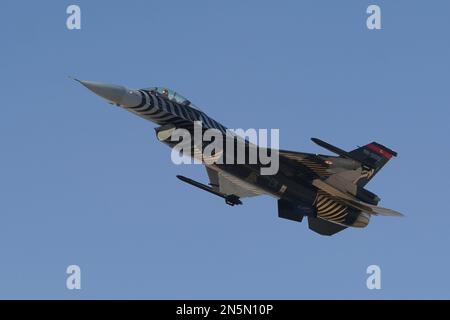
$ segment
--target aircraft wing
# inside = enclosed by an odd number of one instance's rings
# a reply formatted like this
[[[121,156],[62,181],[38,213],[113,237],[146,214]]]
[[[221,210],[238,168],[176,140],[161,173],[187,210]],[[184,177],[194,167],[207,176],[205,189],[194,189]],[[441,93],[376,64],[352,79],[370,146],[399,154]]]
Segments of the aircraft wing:
[[[258,196],[266,193],[265,192],[248,183],[229,174],[222,171],[215,170],[207,166],[206,168],[208,176],[210,181],[210,185],[213,189],[213,190],[221,193],[227,195],[233,194],[241,198]]]
[[[321,177],[326,177],[332,174],[329,170],[329,165],[321,158],[317,154],[306,153],[291,151],[283,150],[279,150],[279,156],[282,158],[287,159],[293,163],[301,165],[308,168],[312,171],[317,175]]]

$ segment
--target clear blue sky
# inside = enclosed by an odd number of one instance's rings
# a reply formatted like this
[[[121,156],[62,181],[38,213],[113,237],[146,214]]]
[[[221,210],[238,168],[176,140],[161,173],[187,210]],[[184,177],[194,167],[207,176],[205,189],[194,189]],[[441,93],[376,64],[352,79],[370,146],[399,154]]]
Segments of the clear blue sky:
[[[450,266],[449,149],[450,4],[444,1],[50,1],[8,1],[0,1],[0,84],[2,95],[0,114],[0,298],[321,298],[450,298]],[[221,123],[232,128],[279,128],[281,149],[324,152],[308,140],[316,136],[348,150],[376,139],[400,153],[367,187],[382,197],[381,205],[406,213],[405,219],[374,217],[366,230],[350,229],[329,239],[309,231],[306,225],[278,219],[275,200],[266,196],[247,200],[244,206],[230,208],[220,199],[190,187],[174,178],[178,173],[206,182],[206,174],[201,166],[173,166],[169,149],[155,140],[153,124],[109,105],[67,77],[71,76],[137,87],[161,85],[176,89]],[[65,10],[69,4],[80,4],[82,11],[82,31],[67,31]],[[366,7],[374,2],[382,7],[382,31],[369,31],[366,27]],[[68,291],[65,286],[67,265],[78,264],[82,270],[82,291]],[[371,291],[366,288],[366,268],[373,263],[382,268],[382,289]]]

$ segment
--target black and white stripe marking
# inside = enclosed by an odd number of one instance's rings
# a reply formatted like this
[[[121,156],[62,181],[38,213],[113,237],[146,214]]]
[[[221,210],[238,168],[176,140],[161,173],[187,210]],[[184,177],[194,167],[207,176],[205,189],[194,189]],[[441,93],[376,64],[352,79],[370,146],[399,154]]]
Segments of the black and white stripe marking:
[[[204,129],[216,129],[225,134],[227,129],[225,127],[202,112],[189,106],[182,105],[160,96],[153,94],[146,90],[139,90],[142,99],[140,104],[134,107],[127,108],[132,112],[146,119],[154,122],[160,125],[174,124],[180,127],[188,126],[192,126],[194,121],[201,121]]]

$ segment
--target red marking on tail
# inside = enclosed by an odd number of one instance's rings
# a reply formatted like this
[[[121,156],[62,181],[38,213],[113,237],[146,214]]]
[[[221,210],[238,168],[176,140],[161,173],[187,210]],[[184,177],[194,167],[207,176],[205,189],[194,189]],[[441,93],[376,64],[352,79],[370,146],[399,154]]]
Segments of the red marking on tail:
[[[386,150],[380,147],[379,146],[372,143],[370,145],[369,143],[366,147],[372,151],[380,155],[389,160],[390,159],[393,157],[393,154]]]

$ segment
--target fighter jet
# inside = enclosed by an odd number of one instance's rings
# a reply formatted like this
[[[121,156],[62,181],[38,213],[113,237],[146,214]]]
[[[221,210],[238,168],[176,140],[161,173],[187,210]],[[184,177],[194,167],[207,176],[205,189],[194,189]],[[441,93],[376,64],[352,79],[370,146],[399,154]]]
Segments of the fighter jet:
[[[307,216],[309,228],[319,234],[331,236],[349,227],[364,228],[369,224],[371,216],[403,216],[398,212],[378,206],[380,198],[364,187],[377,174],[390,159],[397,156],[396,152],[375,141],[348,152],[314,137],[311,141],[337,155],[327,155],[281,150],[268,150],[279,155],[279,169],[274,175],[262,175],[260,170],[263,165],[259,163],[227,164],[213,163],[200,160],[205,165],[210,184],[204,184],[182,176],[177,176],[180,180],[224,199],[227,204],[232,206],[242,204],[242,198],[264,195],[271,195],[278,200],[278,217],[298,222]],[[88,89],[109,102],[156,124],[156,138],[174,149],[176,143],[171,138],[176,129],[184,129],[188,132],[195,130],[196,123],[202,123],[202,130],[213,129],[226,136],[229,132],[225,126],[208,116],[191,102],[178,93],[170,89],[161,87],[153,87],[135,90],[121,86],[75,79]],[[190,156],[195,158],[196,150],[204,146],[192,145]],[[245,140],[246,149],[255,147]],[[224,146],[223,154],[228,152]]]

